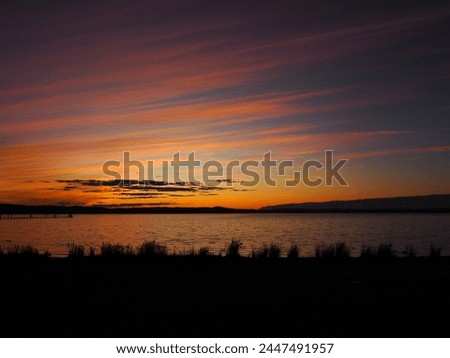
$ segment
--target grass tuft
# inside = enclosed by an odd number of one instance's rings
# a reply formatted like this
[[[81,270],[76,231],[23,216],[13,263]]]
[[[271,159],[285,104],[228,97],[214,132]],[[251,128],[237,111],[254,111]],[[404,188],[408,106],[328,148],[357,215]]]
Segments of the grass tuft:
[[[406,244],[404,253],[406,257],[411,258],[412,258],[416,257],[416,251],[413,246],[414,245],[407,245]]]
[[[208,247],[201,247],[198,251],[198,256],[203,257],[212,256],[210,252],[210,248]]]
[[[350,249],[345,242],[338,242],[334,244],[335,248],[335,257],[340,258],[346,258],[350,257]]]
[[[297,259],[299,256],[299,249],[297,245],[296,244],[292,244],[288,251],[287,256],[288,259],[293,260]]]
[[[139,246],[137,250],[137,254],[140,256],[153,257],[158,257],[167,256],[168,254],[168,250],[166,245],[159,244],[159,243],[154,240],[152,241],[147,241],[143,243]]]
[[[269,247],[266,245],[264,245],[258,249],[254,248],[252,249],[251,258],[256,259],[267,259],[269,256]]]
[[[89,257],[94,257],[96,256],[96,252],[97,250],[95,246],[90,245],[88,248],[89,250]]]
[[[363,245],[361,249],[360,257],[363,258],[375,258],[377,255],[377,249],[375,248],[376,247]]]
[[[7,255],[18,255],[26,257],[31,257],[40,256],[39,251],[28,244],[28,245],[19,246],[17,245],[9,247],[6,252]]]
[[[430,252],[429,256],[432,258],[436,258],[441,256],[441,247],[435,247],[432,243],[430,246]]]
[[[100,255],[104,257],[113,257],[130,256],[134,254],[134,250],[132,246],[130,245],[115,244],[107,243],[103,243],[100,247]]]
[[[395,252],[394,254],[393,248],[391,243],[387,244],[380,244],[378,248],[378,252],[377,256],[380,258],[385,258],[383,259],[395,257]]]
[[[272,243],[269,248],[269,255],[268,255],[270,259],[279,259],[281,255],[281,248],[277,245],[273,243]]]
[[[328,244],[316,245],[315,250],[315,257],[320,258],[340,258],[338,259],[346,258],[350,257],[350,250],[346,243],[344,242],[337,242],[334,244]]]
[[[230,258],[235,258],[240,257],[240,251],[243,247],[243,244],[241,240],[232,240],[228,246],[226,250],[226,256]]]
[[[68,257],[71,258],[77,258],[84,257],[85,253],[85,249],[84,245],[78,245],[74,243],[69,243],[68,246]]]

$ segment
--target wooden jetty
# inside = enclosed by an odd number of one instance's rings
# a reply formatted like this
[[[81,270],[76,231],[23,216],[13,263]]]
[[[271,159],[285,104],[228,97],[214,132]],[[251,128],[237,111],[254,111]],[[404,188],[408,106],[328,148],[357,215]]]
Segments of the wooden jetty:
[[[75,217],[71,214],[0,214],[0,220],[22,220],[29,219],[27,220],[38,219],[64,219],[71,218]]]

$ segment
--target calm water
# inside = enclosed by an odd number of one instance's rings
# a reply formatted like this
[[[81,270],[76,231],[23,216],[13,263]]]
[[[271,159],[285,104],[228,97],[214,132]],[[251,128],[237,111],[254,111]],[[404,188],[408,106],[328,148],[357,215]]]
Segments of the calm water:
[[[450,255],[450,214],[194,214],[140,215],[131,214],[127,215],[77,215],[72,219],[0,220],[0,246],[31,244],[42,251],[47,249],[55,256],[67,254],[67,243],[72,242],[79,244],[99,246],[104,242],[138,245],[147,240],[155,240],[168,245],[170,253],[207,246],[215,253],[224,252],[226,245],[233,239],[241,239],[244,244],[243,254],[251,253],[252,248],[273,242],[279,244],[285,251],[294,243],[300,247],[300,256],[314,256],[314,248],[317,244],[344,241],[351,247],[353,257],[359,255],[362,244],[377,246],[381,243],[392,243],[394,249],[400,254],[404,250],[406,245],[413,245],[418,255],[428,255],[431,242],[435,246],[442,247],[442,255]]]

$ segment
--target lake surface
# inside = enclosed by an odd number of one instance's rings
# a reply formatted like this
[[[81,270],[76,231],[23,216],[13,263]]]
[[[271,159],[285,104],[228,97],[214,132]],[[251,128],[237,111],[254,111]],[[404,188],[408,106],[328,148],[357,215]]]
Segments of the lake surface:
[[[244,245],[242,252],[246,256],[254,248],[258,248],[265,244],[275,243],[281,246],[284,255],[291,244],[297,244],[300,250],[300,256],[314,256],[315,245],[344,241],[351,247],[351,256],[359,256],[362,245],[377,246],[382,243],[391,243],[395,251],[401,256],[407,245],[412,245],[418,256],[428,256],[431,244],[442,249],[442,255],[450,255],[450,214],[339,214],[335,213],[305,214],[268,214],[141,214],[77,215],[71,219],[0,220],[0,245],[4,248],[14,245],[30,244],[42,251],[49,250],[53,256],[63,256],[67,254],[67,244],[71,242],[98,247],[104,242],[138,245],[147,240],[155,240],[168,246],[170,252],[181,252],[206,246],[214,253],[224,253],[227,245],[232,239],[241,239]]]

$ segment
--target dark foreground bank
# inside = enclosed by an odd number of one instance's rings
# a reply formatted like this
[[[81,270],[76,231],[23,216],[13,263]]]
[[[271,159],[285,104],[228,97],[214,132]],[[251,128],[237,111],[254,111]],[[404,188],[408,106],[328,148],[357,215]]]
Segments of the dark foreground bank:
[[[309,259],[262,261],[240,258],[234,260],[223,257],[168,257],[149,259],[130,257],[107,259],[102,257],[71,259],[11,257],[0,259],[2,324],[2,337],[449,337],[445,326],[450,319],[450,259],[445,257],[435,258],[392,258],[387,260],[351,258],[341,260]]]

